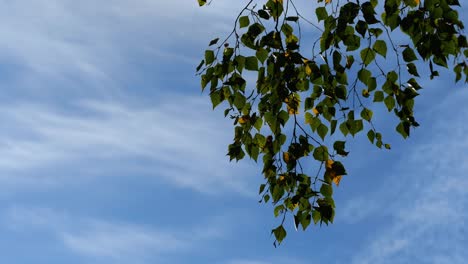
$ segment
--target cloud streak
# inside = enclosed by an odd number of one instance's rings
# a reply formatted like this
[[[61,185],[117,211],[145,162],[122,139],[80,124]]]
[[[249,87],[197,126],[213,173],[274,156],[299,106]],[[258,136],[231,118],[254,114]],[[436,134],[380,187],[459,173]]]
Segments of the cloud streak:
[[[206,28],[222,28],[229,19],[224,19],[227,13],[233,13],[240,4],[233,4],[228,1],[219,1],[214,8],[197,8],[196,2],[179,0],[162,2],[146,0],[127,1],[119,0],[99,3],[89,0],[79,2],[67,0],[32,0],[28,1],[3,1],[0,13],[0,28],[2,32],[0,39],[0,59],[5,60],[10,59],[32,71],[57,77],[66,72],[80,73],[92,77],[108,77],[109,72],[116,65],[123,66],[127,63],[128,55],[142,50],[153,51],[159,50],[158,54],[173,54],[173,45],[188,40],[206,41],[210,36],[207,32]],[[181,57],[189,55],[184,53],[188,49],[180,49]],[[207,23],[215,18],[218,23]]]
[[[378,229],[371,233],[368,242],[354,258],[353,263],[359,264],[372,263],[409,263],[413,262],[424,263],[464,263],[468,257],[465,248],[467,242],[468,229],[466,224],[468,204],[468,180],[465,176],[468,169],[468,126],[465,121],[468,111],[463,105],[466,95],[460,93],[455,97],[450,97],[442,103],[432,109],[428,115],[434,120],[439,120],[430,127],[426,128],[429,132],[421,139],[421,143],[417,144],[405,153],[405,157],[400,160],[398,165],[391,173],[399,177],[388,177],[382,188],[377,192],[351,200],[344,211],[344,220],[357,216],[348,213],[365,208],[356,220],[369,219],[373,216],[378,216],[388,220],[381,223]],[[461,106],[456,113],[446,115],[453,105]]]
[[[159,228],[91,218],[76,217],[65,212],[56,211],[48,208],[26,207],[10,207],[3,215],[2,219],[4,224],[12,230],[31,233],[46,232],[53,235],[60,244],[73,253],[90,259],[111,261],[115,263],[147,263],[157,259],[161,259],[176,254],[186,254],[210,241],[225,237],[225,228],[213,223],[203,225],[188,226],[176,229],[166,228]],[[47,243],[52,242],[48,239]]]
[[[176,186],[190,189],[204,193],[221,193],[228,190],[243,194],[248,194],[246,170],[255,171],[254,167],[245,163],[235,165],[229,162],[226,156],[226,146],[231,140],[231,132],[225,121],[214,117],[204,98],[176,95],[172,95],[168,101],[163,100],[156,106],[130,106],[122,103],[90,101],[78,102],[75,111],[69,111],[28,103],[17,106],[3,106],[0,116],[4,123],[9,124],[9,129],[0,131],[0,170],[3,175],[13,175],[6,180],[16,181],[15,175],[40,169],[51,169],[65,163],[72,168],[73,174],[95,173],[105,175],[117,171],[126,171],[156,177]],[[41,181],[40,176],[36,174],[31,180]],[[80,167],[80,162],[88,165]]]

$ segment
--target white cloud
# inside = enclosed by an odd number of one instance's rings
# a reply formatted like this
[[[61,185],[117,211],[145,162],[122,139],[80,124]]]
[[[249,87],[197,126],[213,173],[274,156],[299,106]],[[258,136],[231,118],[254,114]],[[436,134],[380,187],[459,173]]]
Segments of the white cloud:
[[[159,228],[114,221],[107,221],[100,219],[80,217],[64,212],[53,210],[49,208],[21,207],[9,207],[2,216],[2,224],[17,232],[25,232],[29,234],[34,234],[41,231],[42,243],[53,243],[47,239],[44,234],[49,234],[68,250],[89,259],[106,260],[115,263],[149,263],[153,260],[179,254],[185,254],[202,247],[210,241],[221,239],[226,235],[227,229],[217,221],[206,223],[197,223],[193,226],[180,227],[176,229],[171,227]]]
[[[65,246],[73,251],[86,256],[105,257],[116,259],[127,259],[130,257],[136,257],[148,254],[157,255],[168,253],[180,252],[190,247],[189,242],[170,233],[160,232],[135,226],[107,223],[100,223],[78,231],[61,233],[60,236]]]
[[[420,143],[409,147],[410,149],[402,152],[402,158],[394,169],[388,173],[389,177],[377,192],[364,195],[348,203],[346,212],[351,212],[355,209],[366,208],[370,204],[371,209],[365,211],[359,218],[370,218],[374,215],[387,220],[380,227],[370,234],[368,243],[355,256],[352,262],[357,264],[374,263],[464,263],[468,257],[466,250],[468,230],[467,222],[468,216],[468,181],[466,177],[468,170],[468,125],[465,121],[468,111],[463,102],[466,101],[466,95],[458,92],[455,96],[449,98],[427,113],[431,120],[437,120],[431,127],[421,128],[427,130]],[[453,113],[452,110],[454,105],[460,106]],[[353,217],[353,215],[346,215],[343,219]]]
[[[75,111],[69,112],[44,106],[27,103],[16,106],[2,106],[0,117],[9,128],[0,132],[0,169],[2,182],[25,180],[19,177],[26,173],[33,176],[29,179],[38,183],[46,179],[59,181],[67,179],[66,175],[56,175],[46,176],[38,172],[34,173],[37,169],[52,169],[64,164],[70,168],[67,173],[71,176],[86,174],[108,175],[115,171],[124,171],[161,178],[168,183],[206,193],[220,193],[229,190],[248,195],[252,189],[247,187],[247,168],[253,175],[259,170],[245,162],[237,164],[231,163],[226,155],[227,144],[231,143],[232,131],[222,118],[215,118],[208,105],[206,98],[175,95],[167,96],[168,100],[163,100],[154,107],[144,106],[130,106],[122,103],[89,101],[79,103]],[[87,166],[80,166],[84,162]]]
[[[26,68],[25,75],[38,74],[60,79],[67,75],[96,79],[113,80],[116,73],[131,69],[127,65],[131,63],[129,54],[151,53],[156,60],[161,56],[196,63],[199,58],[193,58],[193,49],[183,48],[187,45],[191,46],[195,43],[206,42],[212,37],[212,32],[225,32],[228,21],[235,17],[238,4],[234,4],[229,1],[219,1],[211,8],[198,8],[196,1],[179,0],[173,1],[135,0],[136,1],[114,0],[105,2],[88,0],[81,1],[61,0],[23,0],[21,1],[0,1],[0,18],[0,63],[8,62]],[[180,46],[178,50],[174,50],[174,45]],[[214,19],[218,23],[210,23]]]

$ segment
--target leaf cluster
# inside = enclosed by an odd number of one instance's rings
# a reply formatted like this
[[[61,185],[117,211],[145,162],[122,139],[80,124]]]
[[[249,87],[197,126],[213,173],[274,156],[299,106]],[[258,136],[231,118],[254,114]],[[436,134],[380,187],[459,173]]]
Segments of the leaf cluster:
[[[418,68],[420,64],[428,66],[431,79],[440,75],[436,67],[451,68],[455,73],[455,80],[468,79],[467,49],[468,45],[456,7],[461,5],[457,0],[393,0],[347,1],[319,0],[315,13],[318,24],[309,21],[297,9],[293,0],[262,0],[260,5],[251,0],[238,15],[233,31],[223,42],[218,38],[211,40],[197,71],[201,77],[201,87],[208,90],[214,108],[225,102],[224,114],[233,120],[234,138],[228,149],[229,159],[239,161],[247,156],[263,164],[262,174],[265,180],[259,191],[263,202],[273,202],[274,215],[282,219],[280,225],[272,230],[277,243],[281,243],[287,234],[284,224],[287,214],[291,214],[296,228],[301,227],[305,230],[311,224],[333,223],[335,211],[333,196],[334,183],[337,187],[346,172],[341,160],[349,154],[345,146],[347,138],[364,132],[372,144],[379,148],[391,149],[374,125],[372,108],[380,103],[399,120],[395,130],[405,138],[409,136],[412,128],[419,126],[413,111],[416,98],[422,88]],[[320,37],[313,43],[312,54],[306,54],[302,45],[301,23],[310,23],[320,31]],[[255,73],[256,83],[248,84],[245,75]],[[405,37],[399,45],[393,39],[395,32]],[[315,167],[304,163],[311,158],[317,162]],[[198,1],[202,6],[207,1]]]

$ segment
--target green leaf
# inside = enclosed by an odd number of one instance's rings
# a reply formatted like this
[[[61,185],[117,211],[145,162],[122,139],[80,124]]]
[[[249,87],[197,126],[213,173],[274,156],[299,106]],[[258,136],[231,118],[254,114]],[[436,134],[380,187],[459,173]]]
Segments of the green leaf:
[[[364,17],[367,23],[372,24],[378,23],[379,22],[375,17],[375,12],[374,7],[371,2],[366,2],[362,4],[361,9]]]
[[[368,30],[371,34],[377,38],[378,37],[383,33],[383,30],[380,28],[372,28],[368,29]]]
[[[358,36],[354,34],[348,34],[346,38],[343,41],[343,43],[347,46],[346,51],[352,51],[357,50],[360,46],[361,42],[361,38]],[[332,39],[333,41],[333,38]]]
[[[337,174],[335,175],[340,175],[340,176],[344,175],[348,175],[347,174],[346,170],[343,164],[339,161],[334,161],[332,165],[332,170]]]
[[[339,127],[340,130],[344,136],[348,136],[347,135],[349,132],[349,130],[346,122],[342,122]]]
[[[334,212],[333,205],[332,207],[333,201],[329,196],[329,198],[321,199],[318,200],[319,207],[318,210],[320,211],[321,219],[319,219],[327,224],[329,223],[327,222],[333,222]]]
[[[243,16],[239,18],[239,24],[240,28],[243,28],[249,26],[250,22],[249,17],[247,16]]]
[[[202,6],[206,4],[206,0],[198,0],[199,6]]]
[[[321,194],[325,197],[331,197],[333,193],[333,189],[331,185],[327,184],[322,184],[320,191]]]
[[[258,62],[257,58],[253,56],[248,56],[250,57],[246,57],[245,68],[246,69],[252,71],[258,71]]]
[[[330,31],[325,30],[320,39],[320,43],[321,51],[323,52],[327,50],[330,46],[332,43],[334,39],[334,35],[329,32]]]
[[[285,208],[284,205],[279,205],[275,207],[274,212],[275,217],[277,217],[281,214],[279,213],[282,213]]]
[[[259,194],[263,193],[264,190],[266,186],[266,184],[261,184],[259,190]]]
[[[260,151],[258,147],[254,145],[251,145],[250,153],[249,153],[251,158],[256,162],[257,162],[259,154],[259,150]]]
[[[209,65],[214,62],[215,59],[214,52],[213,50],[206,50],[205,53],[205,61],[206,65]]]
[[[386,14],[388,13],[382,13],[382,18],[385,24],[385,25],[389,26],[392,31],[400,25],[401,19],[398,13]],[[391,2],[396,2],[393,0],[388,0],[390,1],[386,1],[386,3]]]
[[[315,132],[322,123],[320,119],[321,118],[315,117],[313,117],[310,124],[312,131],[314,131]]]
[[[327,161],[329,159],[328,150],[326,146],[321,146],[319,147],[318,147],[314,150],[313,157],[318,161]]]
[[[280,122],[283,126],[286,124],[289,119],[289,113],[283,110],[278,114],[278,118]]]
[[[307,229],[308,225],[309,226],[312,219],[311,220],[311,216],[312,215],[308,214],[304,216],[303,216],[301,220],[301,224],[303,228],[303,230]]]
[[[258,11],[258,15],[262,18],[266,20],[267,20],[271,17],[270,16],[265,10],[261,9],[259,10]]]
[[[384,99],[384,93],[381,91],[376,91],[374,94],[374,98],[373,102],[382,102]]]
[[[276,20],[280,17],[284,10],[284,8],[282,2],[280,4],[279,2],[270,0],[270,1],[267,2],[265,6],[270,10],[270,13],[272,17]]]
[[[254,138],[254,142],[256,142],[260,147],[264,147],[266,143],[266,137],[264,135],[257,133]],[[257,119],[257,123],[259,119],[261,123],[262,122],[263,122],[261,118]]]
[[[363,62],[366,66],[370,64],[375,58],[376,54],[375,51],[369,48],[363,48],[365,49],[361,50],[360,55]]]
[[[229,47],[226,47],[223,52],[223,60],[230,60],[231,57],[234,53],[234,49]]]
[[[234,105],[237,109],[242,110],[246,102],[246,99],[244,95],[238,92],[236,92],[234,99]]]
[[[283,241],[287,234],[287,233],[283,226],[281,225],[272,231],[275,236],[276,240],[280,243]]]
[[[261,63],[263,64],[268,57],[269,54],[267,50],[262,48],[258,50],[257,49],[256,56]]]
[[[370,71],[364,68],[363,67],[360,71],[359,69],[358,75],[358,79],[363,83],[367,85],[369,79],[372,75]]]
[[[317,129],[317,132],[322,139],[323,141],[325,137],[328,132],[328,127],[323,124],[320,124]]]
[[[373,143],[374,143],[375,137],[375,132],[371,129],[370,129],[367,134],[367,136],[370,142]]]
[[[396,82],[398,79],[398,74],[394,71],[390,71],[387,75],[387,80],[391,82],[392,83]]]
[[[287,21],[297,22],[299,19],[299,17],[298,16],[289,16],[284,19]]]
[[[335,94],[337,98],[344,100],[346,100],[347,96],[347,91],[346,86],[342,85],[337,85],[339,86],[336,86],[335,90]]]
[[[305,111],[307,111],[313,108],[314,106],[314,100],[310,97],[309,97],[305,99],[304,108]]]
[[[258,130],[256,131],[260,131],[262,126],[263,126],[263,119],[261,118],[257,118],[257,120],[255,122],[254,127]]]
[[[202,60],[198,66],[197,65],[196,72],[199,72],[201,68],[202,68],[205,63],[205,60]]]
[[[408,72],[414,76],[420,77],[419,76],[419,74],[416,67],[414,63],[409,63],[408,62],[407,67]]]
[[[412,78],[408,80],[408,84],[412,86],[414,89],[418,90],[422,89],[422,88],[414,78]]]
[[[363,130],[363,121],[361,120],[357,120],[351,121],[353,120],[348,120],[351,124],[350,128],[349,126],[349,131],[350,133],[353,137],[358,133]]]
[[[328,15],[327,11],[325,7],[318,7],[316,10],[316,14],[318,21],[325,20],[328,16]]]
[[[361,117],[365,120],[369,122],[370,122],[371,118],[372,120],[373,113],[370,109],[364,108],[361,112]]]
[[[370,77],[367,84],[368,86],[368,91],[370,92],[375,90],[377,86],[377,81],[375,77],[371,77],[371,79]]]
[[[211,46],[217,44],[217,43],[219,40],[219,38],[214,38],[216,39],[211,40],[209,44],[209,46]]]
[[[222,102],[221,97],[221,91],[217,90],[217,91],[212,92],[210,95],[211,100],[213,108],[213,109],[217,106]]]
[[[397,125],[396,130],[396,131],[400,134],[406,139],[409,135],[409,125],[407,123],[401,122]]]
[[[387,51],[387,46],[385,41],[381,40],[376,40],[378,41],[375,41],[373,48],[375,52],[376,52],[383,57],[386,57]]]
[[[388,95],[384,100],[384,102],[389,112],[393,110],[395,106],[395,100],[393,96],[392,95]]]
[[[346,151],[345,150],[345,141],[335,141],[333,147],[337,154],[342,156],[346,156],[350,153]]]
[[[331,128],[330,135],[333,135],[336,129],[337,125],[337,120],[332,120],[330,126]]]
[[[405,48],[402,54],[403,54],[403,58],[405,62],[409,62],[417,60],[417,57],[413,50],[409,47],[408,47],[406,48]]]
[[[461,80],[462,76],[462,68],[463,64],[458,64],[458,65],[453,68],[455,69],[453,69],[456,75],[455,82],[459,82],[457,81]]]
[[[316,224],[321,220],[321,215],[319,211],[315,210],[312,213],[312,217],[314,221],[315,225]]]
[[[305,114],[305,123],[308,124],[312,124],[314,117],[311,113],[307,112]]]
[[[368,28],[368,24],[365,21],[359,20],[355,27],[356,31],[364,38]]]

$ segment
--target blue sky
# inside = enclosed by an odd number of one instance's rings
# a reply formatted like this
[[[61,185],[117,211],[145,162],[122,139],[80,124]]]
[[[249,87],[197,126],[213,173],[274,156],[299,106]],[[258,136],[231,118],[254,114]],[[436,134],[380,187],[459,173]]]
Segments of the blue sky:
[[[69,263],[90,264],[113,263],[123,264],[170,263],[257,264],[348,263],[465,263],[468,258],[468,151],[468,90],[465,84],[454,84],[452,75],[434,81],[424,80],[425,86],[417,106],[417,114],[421,125],[407,141],[387,132],[387,138],[394,148],[390,151],[377,150],[362,136],[349,141],[351,153],[346,162],[349,174],[335,191],[337,214],[333,225],[326,227],[310,227],[307,232],[294,232],[291,221],[286,223],[290,232],[284,244],[275,249],[269,231],[278,224],[270,207],[258,203],[257,186],[262,182],[261,169],[254,162],[229,163],[225,150],[232,137],[230,120],[224,120],[222,111],[212,112],[208,96],[200,93],[199,81],[194,72],[208,41],[229,31],[240,4],[234,1],[216,0],[208,8],[198,8],[195,0],[122,0],[100,1],[42,0],[14,1],[2,0],[0,7],[0,125],[0,263]],[[380,127],[393,129],[395,120],[387,116],[383,109],[375,109]]]

